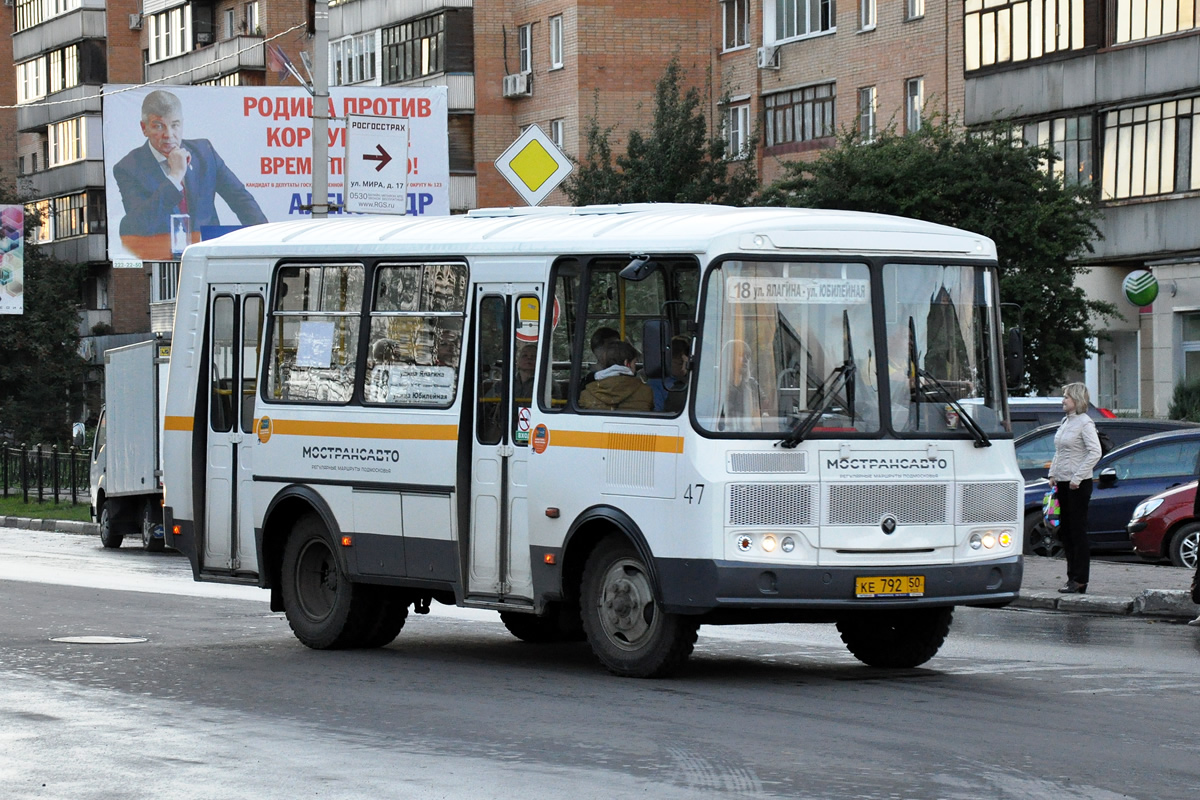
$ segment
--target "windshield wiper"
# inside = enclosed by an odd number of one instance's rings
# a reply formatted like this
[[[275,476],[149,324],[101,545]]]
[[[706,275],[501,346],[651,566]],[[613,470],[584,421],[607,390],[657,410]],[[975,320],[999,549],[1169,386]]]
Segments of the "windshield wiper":
[[[792,429],[788,436],[775,444],[788,449],[794,448],[810,434],[822,415],[832,404],[840,389],[847,389],[847,396],[852,398],[856,366],[853,361],[849,359],[833,370],[819,388],[822,393],[818,402]],[[852,408],[848,413],[853,414]]]
[[[929,381],[938,391],[941,396],[941,400],[951,405],[958,415],[960,420],[975,439],[975,447],[986,447],[991,446],[990,440],[984,431],[943,383],[923,368],[916,367],[915,373],[918,381],[922,379]],[[915,392],[918,403],[921,402],[920,397],[924,389],[918,385]]]

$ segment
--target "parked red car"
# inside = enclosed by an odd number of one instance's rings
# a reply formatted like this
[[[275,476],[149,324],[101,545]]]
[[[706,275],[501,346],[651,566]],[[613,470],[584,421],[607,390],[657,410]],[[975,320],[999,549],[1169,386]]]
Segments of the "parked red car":
[[[1195,568],[1200,545],[1200,519],[1194,512],[1198,482],[1191,482],[1167,490],[1143,500],[1134,510],[1127,528],[1135,552],[1146,558],[1153,559],[1169,558],[1174,565]]]

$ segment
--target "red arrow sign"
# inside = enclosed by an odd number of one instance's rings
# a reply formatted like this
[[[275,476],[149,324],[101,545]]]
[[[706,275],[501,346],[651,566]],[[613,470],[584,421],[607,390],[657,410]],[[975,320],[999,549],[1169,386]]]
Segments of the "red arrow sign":
[[[377,172],[382,170],[392,159],[389,153],[378,143],[376,146],[379,155],[375,155],[363,154],[362,160],[375,161],[381,162],[374,168]]]

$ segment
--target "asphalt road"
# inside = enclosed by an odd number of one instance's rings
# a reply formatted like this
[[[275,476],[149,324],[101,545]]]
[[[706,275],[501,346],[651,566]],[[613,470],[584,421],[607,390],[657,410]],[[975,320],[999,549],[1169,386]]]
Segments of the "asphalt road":
[[[396,643],[378,651],[314,652],[302,647],[256,588],[193,583],[183,559],[134,549],[103,551],[92,537],[0,529],[0,794],[6,798],[222,798],[456,798],[461,800],[567,798],[965,798],[1193,799],[1200,794],[1200,633],[1174,622],[1029,611],[960,610],[942,653],[923,668],[889,673],[860,665],[842,646],[832,626],[704,627],[690,665],[674,680],[646,681],[612,678],[595,663],[585,645],[533,646],[513,640],[492,613],[435,606],[429,616],[412,616]],[[69,644],[52,638],[84,635],[146,638],[130,644]]]

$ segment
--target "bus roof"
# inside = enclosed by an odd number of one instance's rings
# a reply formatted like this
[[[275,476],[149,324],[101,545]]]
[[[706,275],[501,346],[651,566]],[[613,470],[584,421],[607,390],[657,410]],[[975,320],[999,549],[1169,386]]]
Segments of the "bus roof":
[[[264,224],[248,227],[189,247],[189,255],[248,257],[253,256],[389,255],[558,254],[570,253],[757,252],[765,255],[810,252],[872,254],[942,254],[995,261],[995,244],[987,237],[941,225],[887,215],[843,211],[769,207],[738,208],[714,205],[645,203],[639,204],[572,207],[518,207],[474,210],[464,215],[433,217],[360,216]]]

